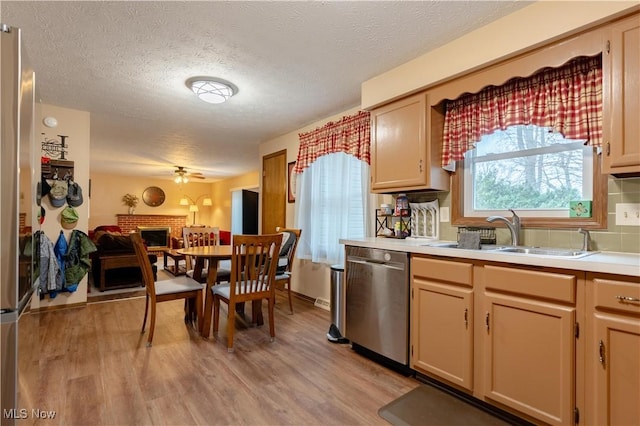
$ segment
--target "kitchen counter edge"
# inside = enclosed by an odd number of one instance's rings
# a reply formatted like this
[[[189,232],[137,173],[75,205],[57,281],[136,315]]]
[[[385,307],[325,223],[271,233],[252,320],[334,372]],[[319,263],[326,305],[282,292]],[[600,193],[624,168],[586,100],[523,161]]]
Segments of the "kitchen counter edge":
[[[511,253],[503,253],[491,251],[436,247],[428,246],[438,242],[431,240],[422,241],[385,238],[365,238],[363,239],[339,239],[340,244],[354,246],[406,252],[412,254],[421,254],[464,259],[472,259],[497,262],[503,262],[523,265],[538,266],[567,269],[591,272],[613,274],[640,277],[640,254],[619,252],[599,252],[580,258],[570,258]]]

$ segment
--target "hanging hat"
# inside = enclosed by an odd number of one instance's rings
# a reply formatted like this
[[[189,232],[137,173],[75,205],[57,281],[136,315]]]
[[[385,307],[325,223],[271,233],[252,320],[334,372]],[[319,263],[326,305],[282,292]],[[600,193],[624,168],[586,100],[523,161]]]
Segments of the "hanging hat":
[[[43,197],[49,194],[51,189],[51,186],[48,180],[43,176],[42,175],[41,182],[41,196]]]
[[[46,212],[43,206],[40,206],[40,210],[38,214],[38,220],[40,225],[42,225],[44,223]]]
[[[79,207],[83,203],[83,199],[81,187],[75,182],[70,182],[68,188],[67,199],[67,203],[71,206],[75,207]]]
[[[75,227],[79,218],[78,213],[75,208],[71,206],[67,206],[61,213],[61,224],[64,229],[71,229]]]
[[[51,189],[48,195],[49,195],[50,202],[53,207],[61,207],[66,204],[66,199],[68,191],[68,184],[66,181],[54,180],[52,184]]]

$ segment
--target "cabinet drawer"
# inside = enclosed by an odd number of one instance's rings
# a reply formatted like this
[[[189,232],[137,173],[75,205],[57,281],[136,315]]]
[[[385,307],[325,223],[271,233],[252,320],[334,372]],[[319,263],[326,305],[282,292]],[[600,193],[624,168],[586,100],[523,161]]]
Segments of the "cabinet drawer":
[[[576,298],[576,287],[577,279],[575,275],[528,270],[524,269],[515,269],[488,265],[484,267],[485,279],[485,285],[487,289],[491,289],[554,300],[575,304]]]
[[[461,285],[473,286],[473,264],[419,257],[413,256],[411,262],[411,272],[413,276],[423,277],[441,281],[449,282]]]
[[[633,313],[640,313],[640,283],[631,281],[627,282],[623,281],[600,278],[593,278],[594,292],[594,300],[596,308],[614,309],[615,310]]]

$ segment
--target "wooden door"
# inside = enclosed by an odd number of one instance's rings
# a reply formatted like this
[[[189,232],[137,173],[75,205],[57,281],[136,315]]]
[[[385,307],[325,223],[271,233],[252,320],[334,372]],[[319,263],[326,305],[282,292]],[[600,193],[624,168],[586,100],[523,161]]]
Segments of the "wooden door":
[[[276,233],[276,227],[286,227],[286,208],[287,186],[287,154],[286,150],[282,150],[263,157],[262,172],[262,219],[261,234]]]

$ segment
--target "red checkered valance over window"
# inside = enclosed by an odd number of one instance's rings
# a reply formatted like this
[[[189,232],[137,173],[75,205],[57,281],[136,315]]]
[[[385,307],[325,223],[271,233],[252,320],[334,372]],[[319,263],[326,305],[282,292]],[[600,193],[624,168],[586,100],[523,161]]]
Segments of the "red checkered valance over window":
[[[567,139],[586,140],[589,145],[602,146],[602,56],[592,57],[580,57],[572,60],[562,67],[545,69],[529,77],[512,79],[500,87],[490,86],[475,94],[466,94],[453,101],[446,101],[446,108],[443,141],[442,166],[445,166],[456,160],[462,160],[465,152],[474,148],[475,143],[479,142],[482,136],[510,126],[531,124],[548,128],[560,133]]]
[[[344,152],[370,164],[370,113],[366,111],[361,111],[355,115],[343,117],[340,121],[328,123],[321,127],[309,132],[299,134],[300,144],[296,164],[293,172],[299,174],[321,156],[333,153]]]

